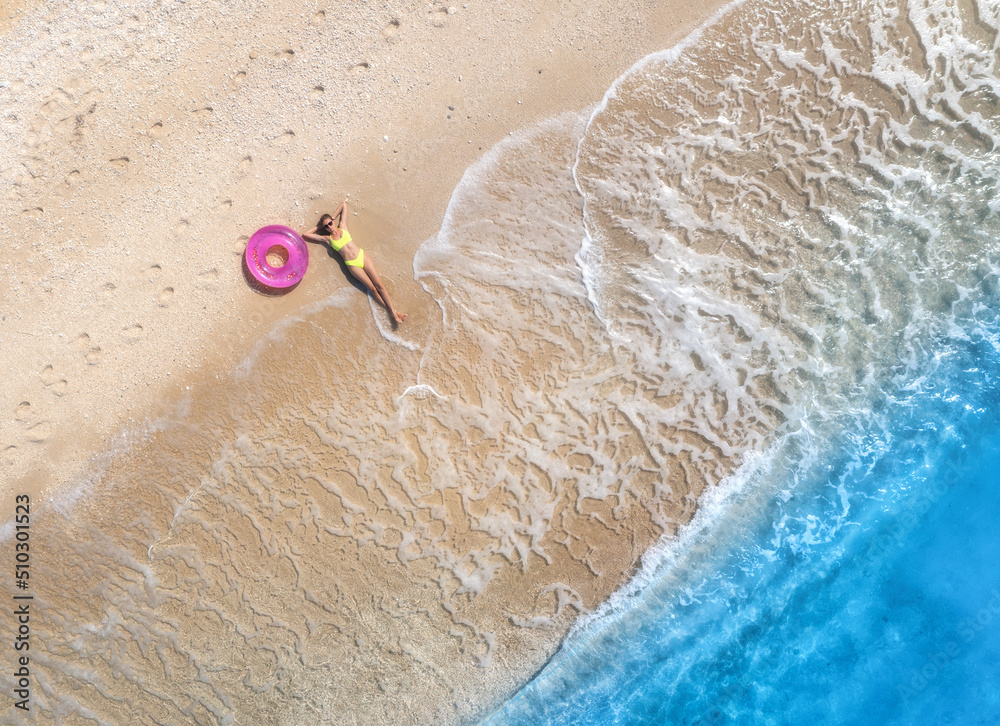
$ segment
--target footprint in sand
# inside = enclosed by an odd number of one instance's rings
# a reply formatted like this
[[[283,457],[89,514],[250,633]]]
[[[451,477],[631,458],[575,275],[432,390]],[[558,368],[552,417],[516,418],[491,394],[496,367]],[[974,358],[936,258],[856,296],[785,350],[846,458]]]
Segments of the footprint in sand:
[[[29,219],[36,219],[40,218],[44,210],[40,207],[35,207],[31,208],[22,210],[21,215]]]
[[[291,60],[295,54],[295,50],[289,46],[287,46],[280,49],[276,50],[275,55],[276,58],[280,58],[286,61]]]
[[[369,61],[360,61],[350,66],[349,70],[355,73],[355,74],[359,74],[368,71],[371,67]]]
[[[143,327],[139,324],[134,324],[124,329],[123,331],[126,338],[131,341],[136,341],[143,335]]]
[[[17,446],[10,445],[5,448],[0,458],[4,465],[9,465],[14,463],[17,457]]]
[[[174,233],[179,236],[184,235],[189,231],[190,225],[187,220],[182,220],[175,226]]]
[[[15,409],[14,416],[15,420],[25,422],[29,420],[32,416],[32,412],[31,403],[27,401],[21,401]]]
[[[325,90],[322,85],[318,85],[313,88],[309,93],[309,99],[315,99],[319,98],[324,94]]]
[[[232,253],[238,256],[243,254],[245,250],[249,237],[246,235],[241,235],[233,244],[231,248]]]
[[[247,77],[247,73],[244,71],[239,71],[234,75],[234,80],[237,85],[241,85],[245,81]]]
[[[325,21],[326,15],[325,11],[320,10],[312,17],[311,24],[314,26],[319,26]]]
[[[68,186],[72,187],[79,183],[80,179],[80,174],[79,170],[73,170],[66,175],[65,182]]]
[[[112,159],[108,162],[111,167],[118,170],[125,170],[132,161],[126,156],[116,158]]]
[[[56,374],[52,365],[46,365],[40,374],[43,385],[48,386],[52,385],[58,378],[57,374]]]
[[[29,442],[39,444],[48,441],[52,434],[52,427],[50,423],[46,421],[42,421],[28,427],[26,436]]]
[[[66,378],[54,370],[53,366],[47,365],[40,374],[43,385],[54,395],[61,398],[66,393],[68,386],[68,382]]]
[[[224,212],[229,211],[232,207],[234,203],[232,199],[226,199],[219,203],[220,209]]]
[[[381,32],[383,38],[390,42],[395,42],[400,29],[401,21],[399,18],[394,18],[385,26],[383,28]]]
[[[161,265],[157,264],[152,264],[145,272],[146,277],[151,280],[157,277],[162,271]]]
[[[207,106],[196,110],[192,113],[200,120],[205,120],[211,117],[213,113],[213,107]]]
[[[217,268],[211,268],[200,273],[197,277],[199,286],[204,287],[212,286],[218,281],[219,275]]]
[[[102,286],[101,290],[105,295],[109,295],[113,293],[116,289],[116,285],[111,282],[107,282]]]
[[[242,170],[247,170],[251,166],[253,161],[251,156],[247,155],[242,158],[239,163],[239,168]]]
[[[167,307],[170,303],[170,301],[174,293],[174,289],[171,287],[166,287],[156,295],[156,302],[161,307]]]
[[[276,144],[282,145],[286,144],[290,142],[294,139],[295,135],[294,131],[290,130],[286,130],[274,140]]]
[[[157,122],[147,130],[147,135],[150,139],[159,140],[165,137],[166,133],[162,122]]]
[[[103,353],[100,347],[92,344],[92,340],[88,333],[84,332],[75,338],[71,343],[75,348],[85,352],[84,355],[87,365],[91,366],[95,366],[101,363],[103,357]]]
[[[456,9],[453,7],[440,7],[435,10],[429,10],[431,22],[434,27],[441,28],[445,26],[447,17],[456,13]]]

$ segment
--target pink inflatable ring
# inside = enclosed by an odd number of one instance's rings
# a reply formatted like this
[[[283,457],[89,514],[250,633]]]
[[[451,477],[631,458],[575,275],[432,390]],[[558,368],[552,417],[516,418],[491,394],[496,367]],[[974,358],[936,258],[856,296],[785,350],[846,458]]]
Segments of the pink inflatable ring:
[[[246,267],[251,276],[263,286],[274,289],[284,289],[292,287],[300,282],[304,275],[308,266],[308,252],[306,244],[295,230],[282,225],[270,225],[257,230],[249,239],[244,256]],[[266,258],[269,253],[285,261],[278,267],[272,266]]]

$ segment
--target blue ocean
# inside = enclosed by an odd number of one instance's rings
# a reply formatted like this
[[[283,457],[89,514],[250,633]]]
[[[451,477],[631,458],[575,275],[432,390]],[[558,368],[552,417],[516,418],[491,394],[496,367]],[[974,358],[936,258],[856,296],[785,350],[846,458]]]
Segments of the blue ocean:
[[[690,552],[644,574],[648,584],[572,635],[550,664],[487,724],[915,724],[994,724],[1000,722],[1000,586],[994,561],[999,543],[996,515],[1000,508],[1000,394],[997,390],[998,332],[993,326],[971,333],[968,340],[933,352],[941,363],[913,396],[885,403],[883,426],[861,419],[837,441],[835,453],[804,464],[797,441],[786,441],[696,537]],[[757,488],[770,492],[762,508]]]

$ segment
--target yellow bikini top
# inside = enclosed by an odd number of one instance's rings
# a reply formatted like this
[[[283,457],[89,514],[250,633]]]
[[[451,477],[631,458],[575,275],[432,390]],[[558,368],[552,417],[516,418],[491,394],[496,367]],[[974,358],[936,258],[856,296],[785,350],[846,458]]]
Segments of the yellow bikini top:
[[[350,233],[345,229],[343,229],[340,239],[335,240],[331,234],[330,239],[330,243],[334,250],[339,252],[346,244],[352,241]]]

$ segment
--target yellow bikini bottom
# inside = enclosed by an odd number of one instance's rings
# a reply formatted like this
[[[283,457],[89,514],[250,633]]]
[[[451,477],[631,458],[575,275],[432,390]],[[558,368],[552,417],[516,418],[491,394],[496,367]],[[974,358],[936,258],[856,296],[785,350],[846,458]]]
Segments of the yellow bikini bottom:
[[[358,267],[359,268],[363,268],[364,262],[364,253],[362,249],[359,249],[359,254],[355,259],[351,260],[345,260],[345,263],[350,266]]]

